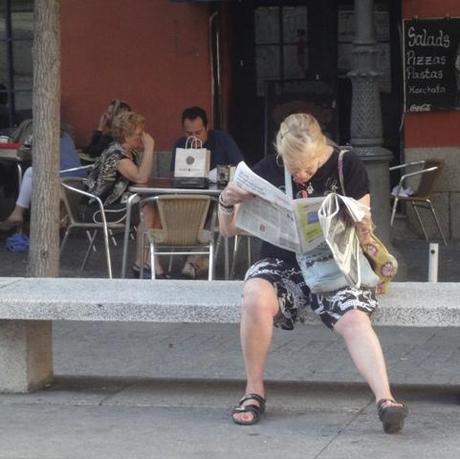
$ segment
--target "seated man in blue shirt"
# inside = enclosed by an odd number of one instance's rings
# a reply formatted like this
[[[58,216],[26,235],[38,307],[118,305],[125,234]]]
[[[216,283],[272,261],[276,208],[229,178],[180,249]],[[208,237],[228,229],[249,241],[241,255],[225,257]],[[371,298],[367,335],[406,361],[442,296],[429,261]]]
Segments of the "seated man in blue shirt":
[[[224,131],[212,129],[208,129],[208,118],[205,110],[197,106],[193,106],[184,110],[182,114],[182,123],[184,134],[181,138],[177,140],[172,150],[170,170],[174,172],[176,149],[185,147],[187,137],[193,136],[201,140],[203,148],[210,150],[210,168],[213,169],[220,165],[231,165],[236,166],[239,162],[244,160],[243,156],[238,146],[232,137]],[[189,256],[181,273],[186,277],[195,278],[199,272],[206,268],[207,257],[199,256]]]
[[[239,147],[231,136],[225,132],[220,130],[208,129],[208,118],[205,110],[199,107],[196,106],[185,109],[182,115],[182,121],[184,136],[177,140],[172,150],[171,163],[171,171],[174,170],[175,157],[177,148],[184,148],[187,137],[193,136],[201,140],[203,148],[209,149],[211,153],[210,162],[210,168],[213,169],[218,165],[236,165],[244,159]]]

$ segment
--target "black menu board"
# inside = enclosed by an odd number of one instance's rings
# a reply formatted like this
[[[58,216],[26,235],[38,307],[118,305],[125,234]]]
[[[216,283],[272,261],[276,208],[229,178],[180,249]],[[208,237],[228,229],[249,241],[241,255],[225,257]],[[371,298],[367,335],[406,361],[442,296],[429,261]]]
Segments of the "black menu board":
[[[444,18],[440,19],[412,19],[403,21],[404,37],[404,71],[405,111],[410,112],[450,110],[460,110],[460,18]]]

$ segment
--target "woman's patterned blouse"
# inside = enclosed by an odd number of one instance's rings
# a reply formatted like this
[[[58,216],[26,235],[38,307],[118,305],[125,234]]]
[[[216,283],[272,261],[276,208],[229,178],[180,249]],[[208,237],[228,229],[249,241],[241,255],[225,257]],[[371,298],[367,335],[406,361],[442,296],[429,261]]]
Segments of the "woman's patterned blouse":
[[[128,153],[121,144],[117,142],[113,142],[102,154],[95,163],[94,169],[90,173],[86,181],[88,192],[98,196],[106,206],[110,205],[120,200],[129,185],[129,180],[117,171],[118,162],[123,159],[131,159]]]

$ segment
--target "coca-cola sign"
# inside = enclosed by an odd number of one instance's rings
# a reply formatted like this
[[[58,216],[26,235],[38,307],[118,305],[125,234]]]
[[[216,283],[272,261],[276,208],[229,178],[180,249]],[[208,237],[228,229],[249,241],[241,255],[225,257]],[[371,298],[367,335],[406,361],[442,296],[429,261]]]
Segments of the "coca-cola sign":
[[[404,44],[405,110],[409,112],[421,112],[443,110],[460,110],[460,18],[443,18],[441,19],[418,19],[404,20]]]

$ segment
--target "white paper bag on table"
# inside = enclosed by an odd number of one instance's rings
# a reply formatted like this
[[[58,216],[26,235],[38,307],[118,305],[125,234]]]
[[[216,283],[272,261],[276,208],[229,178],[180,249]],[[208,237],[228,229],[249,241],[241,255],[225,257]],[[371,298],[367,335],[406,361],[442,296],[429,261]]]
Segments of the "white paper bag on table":
[[[195,137],[188,137],[186,141],[185,148],[176,148],[175,164],[174,171],[174,177],[208,177],[210,166],[210,151],[202,147],[202,143],[201,140]]]

